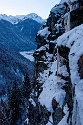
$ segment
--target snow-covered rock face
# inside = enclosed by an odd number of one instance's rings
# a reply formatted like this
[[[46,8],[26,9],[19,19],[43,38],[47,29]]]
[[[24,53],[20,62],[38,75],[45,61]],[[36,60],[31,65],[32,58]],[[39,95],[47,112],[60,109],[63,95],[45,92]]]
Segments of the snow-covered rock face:
[[[67,46],[65,47],[71,48],[72,46],[75,42],[76,41],[83,37],[83,30],[82,32],[83,28],[83,24],[75,28],[70,31],[68,31],[68,32],[63,34],[62,36],[58,37],[57,41],[57,45],[59,46],[63,45],[61,46]]]
[[[65,2],[68,2],[68,0],[61,0],[60,3],[61,4]]]
[[[83,60],[83,51],[82,46],[83,48],[83,41],[82,43],[83,37],[83,26],[82,24],[77,27],[75,27],[76,26],[77,26],[75,23],[74,29],[70,30],[70,27],[67,31],[69,32],[63,33],[65,32],[64,27],[64,17],[65,13],[66,15],[70,14],[70,8],[68,11],[68,5],[63,3],[68,1],[66,0],[62,0],[60,4],[55,6],[51,9],[50,14],[45,25],[43,25],[41,29],[38,32],[36,36],[36,40],[38,43],[38,49],[36,50],[34,54],[35,62],[35,76],[38,84],[41,86],[40,89],[42,88],[42,90],[40,94],[39,89],[35,92],[41,105],[46,107],[49,112],[50,110],[51,114],[49,120],[56,125],[71,125],[72,123],[78,125],[82,125],[83,123],[83,101],[82,97],[83,93],[83,77],[81,72],[83,72],[83,71],[78,68],[83,68],[82,64]],[[76,12],[72,11],[73,15],[74,14]],[[75,119],[73,123],[72,118]],[[74,0],[70,1],[74,3]],[[49,121],[48,123],[45,125],[49,125]],[[53,101],[55,102],[53,105]],[[53,115],[53,119],[52,121],[52,117]]]
[[[70,2],[79,1],[77,0],[61,0],[60,3],[61,4],[65,2],[67,3]]]
[[[42,106],[44,106],[45,105],[49,112],[50,111],[52,114],[54,111],[52,103],[53,98],[57,103],[57,107],[58,111],[56,112],[55,110],[55,114],[59,115],[60,112],[62,115],[63,113],[62,109],[64,102],[64,101],[66,94],[65,90],[62,89],[62,88],[65,84],[65,83],[69,76],[69,73],[67,71],[66,65],[62,65],[61,63],[65,61],[61,61],[59,65],[58,73],[59,77],[57,77],[57,62],[56,58],[58,58],[52,54],[55,53],[56,53],[54,49],[56,44],[56,40],[53,39],[55,39],[61,34],[65,31],[64,30],[61,23],[61,16],[65,14],[66,10],[65,4],[64,6],[63,4],[61,5],[55,6],[51,11],[46,23],[38,32],[37,35],[36,40],[38,43],[38,48],[39,48],[34,54],[36,65],[36,74],[37,80],[40,84],[44,84],[42,86],[43,89],[38,99]],[[55,119],[55,124],[59,123],[58,122],[57,123]],[[62,57],[59,59],[64,60]],[[63,116],[60,116],[62,117],[59,119],[60,121]],[[65,119],[67,120],[67,118],[65,115]],[[53,123],[52,119],[51,120]],[[59,113],[58,112],[59,110]]]
[[[51,9],[51,13],[52,12],[56,14],[64,14],[66,9],[66,6],[62,4],[61,4],[57,6],[56,6]],[[55,14],[55,16],[56,16],[56,15]]]
[[[57,39],[57,45],[60,46],[64,46],[70,48],[69,57],[69,63],[70,61],[69,66],[70,64],[71,79],[73,84],[79,84],[80,80],[79,74],[78,71],[78,67],[79,69],[78,65],[78,61],[81,55],[83,55],[83,47],[82,49],[83,43],[82,41],[83,37],[83,24],[79,26],[66,33],[65,33]]]
[[[46,106],[47,109],[51,112],[53,112],[52,100],[53,98],[57,101],[59,105],[57,106],[63,107],[64,101],[65,99],[68,108],[63,119],[59,122],[60,125],[65,124],[63,125],[67,125],[68,116],[71,117],[71,115],[75,118],[76,117],[78,118],[74,121],[78,124],[76,125],[82,125],[83,121],[83,116],[81,111],[83,110],[83,104],[82,106],[83,101],[82,97],[83,93],[83,78],[82,80],[79,74],[79,67],[78,62],[80,58],[83,58],[80,56],[83,56],[83,41],[82,43],[83,37],[83,24],[79,25],[81,26],[76,27],[73,29],[62,35],[56,40],[52,41],[56,43],[57,40],[57,43],[58,47],[62,47],[63,46],[65,50],[67,48],[69,50],[66,54],[66,51],[63,51],[63,49],[61,50],[61,54],[63,52],[64,56],[65,55],[67,54],[68,58],[65,58],[66,56],[62,57],[62,55],[60,55],[59,60],[59,62],[56,59],[56,55],[54,56],[48,52],[47,51],[45,55],[41,55],[41,56],[45,56],[45,62],[48,68],[42,72],[39,72],[38,75],[37,79],[40,84],[43,83],[42,88],[43,86],[43,90],[40,95],[38,99],[41,104]],[[72,86],[74,86],[75,88],[75,97],[77,105],[74,106],[74,108],[72,108],[73,104],[72,100],[73,96],[71,99],[72,93]],[[57,76],[57,63],[59,63],[58,65],[58,79]],[[41,48],[37,49],[42,51],[43,47],[43,45]],[[76,112],[80,114],[77,116],[75,116],[75,114]],[[42,32],[39,32],[41,36],[42,36]],[[40,59],[34,58],[38,59],[36,60],[40,62]],[[71,109],[72,111],[73,109],[73,114],[71,114]],[[45,38],[45,31],[43,35]],[[67,64],[63,62],[66,61],[67,61]],[[67,79],[71,79],[71,83],[69,80]],[[45,29],[46,33],[48,32]],[[69,65],[69,69],[68,70],[68,65]],[[80,118],[80,121],[77,120]],[[70,70],[69,74],[68,71],[69,70]],[[66,101],[65,98],[66,97],[67,100]],[[76,109],[76,111],[75,112],[75,107]],[[82,66],[82,65],[83,64],[79,65]],[[66,87],[69,86],[69,88]],[[68,112],[69,109],[69,114]],[[64,61],[64,57],[65,59]],[[80,63],[82,63],[81,61]],[[70,105],[69,103],[70,101]],[[46,52],[46,49],[45,50]],[[82,62],[82,59],[81,60]],[[72,82],[72,85],[71,84]],[[65,106],[64,107],[65,109]],[[55,111],[56,113],[56,110]]]
[[[75,98],[76,102],[73,103],[75,103],[73,111],[73,123],[77,123],[77,125],[80,125],[78,124],[82,125],[83,123],[83,113],[82,115],[83,111],[82,113],[83,109],[83,97],[82,99],[83,93],[83,69],[82,71],[83,65],[82,67],[83,61],[83,41],[82,43],[83,39],[83,24],[81,24],[81,25],[64,34],[57,39],[57,42],[58,46],[64,46],[69,48],[70,50],[68,57],[69,55],[69,62],[70,72],[71,76],[70,76],[72,83],[72,84],[75,88]],[[79,115],[74,115],[77,114]]]
[[[26,15],[22,15],[12,16],[10,15],[8,16],[4,14],[2,14],[4,15],[0,14],[0,20],[3,20],[1,19],[11,22],[12,24],[16,24],[19,23],[19,22],[27,19],[31,19],[37,21],[37,22],[42,24],[47,20],[43,20],[41,17],[34,13],[33,13]]]
[[[57,5],[51,9],[50,14],[45,25],[43,25],[39,31],[38,31],[36,39],[36,42],[40,43],[38,44],[39,46],[40,47],[45,44],[50,42],[49,41],[49,40],[52,41],[58,37],[60,35],[64,33],[64,28],[61,22],[62,22],[62,18],[61,18],[66,12],[66,6],[64,4],[61,4]]]

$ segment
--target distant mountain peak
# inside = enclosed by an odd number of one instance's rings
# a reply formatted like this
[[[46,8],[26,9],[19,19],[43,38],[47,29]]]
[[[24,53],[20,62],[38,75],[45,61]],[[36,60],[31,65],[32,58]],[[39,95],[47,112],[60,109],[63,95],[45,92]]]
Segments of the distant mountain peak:
[[[16,24],[21,21],[20,19],[15,17],[15,16],[10,15],[8,16],[5,14],[0,14],[0,20],[5,20],[13,24]]]
[[[45,19],[43,19],[35,13],[29,13],[31,14],[23,15],[17,15],[16,18],[23,20],[30,19],[34,20],[39,23],[44,23],[45,21]]]
[[[45,22],[45,20],[43,19],[35,13],[29,13],[31,14],[23,15],[18,15],[14,16],[10,15],[8,16],[5,14],[0,14],[0,20],[3,20],[1,19],[11,22],[12,24],[16,24],[19,23],[19,22],[27,19],[31,19],[37,21],[35,22],[41,23],[41,24]]]

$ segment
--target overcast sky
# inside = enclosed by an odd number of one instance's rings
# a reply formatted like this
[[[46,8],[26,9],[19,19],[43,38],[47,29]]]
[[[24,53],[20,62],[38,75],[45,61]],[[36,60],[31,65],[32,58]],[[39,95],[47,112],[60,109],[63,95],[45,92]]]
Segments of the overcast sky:
[[[51,9],[54,5],[59,3],[61,1],[59,0],[0,0],[0,14],[15,15],[25,15],[31,13],[35,13],[39,15],[40,16],[45,19],[46,18],[47,18]]]

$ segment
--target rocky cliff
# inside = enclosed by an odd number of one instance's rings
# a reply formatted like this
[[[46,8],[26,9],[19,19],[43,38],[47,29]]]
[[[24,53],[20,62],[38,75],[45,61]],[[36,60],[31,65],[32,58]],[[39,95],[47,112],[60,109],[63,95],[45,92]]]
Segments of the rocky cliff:
[[[78,10],[79,12],[80,8],[81,7],[82,11],[83,11],[83,7],[82,6],[77,6],[80,3],[75,2],[75,0],[72,3],[72,4],[64,2],[60,3],[62,4],[57,5],[51,9],[50,14],[45,25],[43,25],[36,35],[36,41],[38,44],[38,48],[35,52],[34,54],[35,62],[35,68],[33,88],[33,92],[29,101],[29,107],[28,118],[25,122],[25,124],[36,125],[52,125],[50,124],[57,125],[82,125],[83,123],[83,112],[82,114],[83,106],[83,97],[82,99],[83,91],[83,84],[82,86],[83,80],[83,65],[82,67],[83,59],[83,41],[82,43],[83,37],[83,20],[79,21],[80,23],[78,27],[77,24],[72,25],[74,26],[73,30],[71,27],[71,13],[75,14],[74,13]],[[73,8],[73,4],[74,6],[76,5],[76,7],[71,10],[71,5]]]

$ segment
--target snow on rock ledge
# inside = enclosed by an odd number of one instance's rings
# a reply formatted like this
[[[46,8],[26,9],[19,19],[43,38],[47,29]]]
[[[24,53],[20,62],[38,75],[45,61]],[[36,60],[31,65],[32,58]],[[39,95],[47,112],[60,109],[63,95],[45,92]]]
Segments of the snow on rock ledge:
[[[46,28],[39,30],[37,35],[44,36],[45,37],[46,35],[46,39],[47,37],[50,33],[50,31],[48,31],[48,27],[44,27]]]

